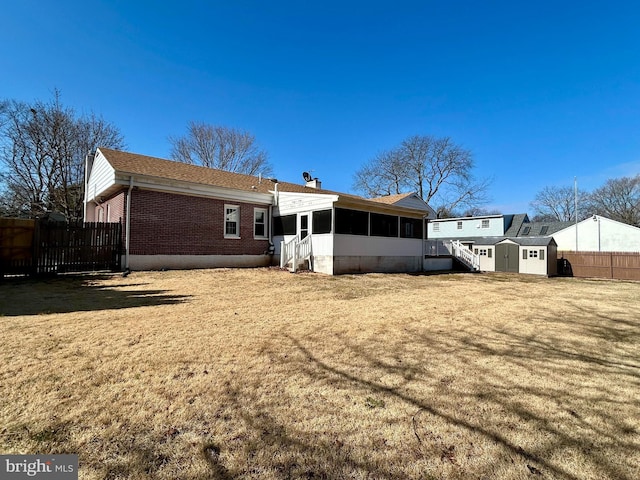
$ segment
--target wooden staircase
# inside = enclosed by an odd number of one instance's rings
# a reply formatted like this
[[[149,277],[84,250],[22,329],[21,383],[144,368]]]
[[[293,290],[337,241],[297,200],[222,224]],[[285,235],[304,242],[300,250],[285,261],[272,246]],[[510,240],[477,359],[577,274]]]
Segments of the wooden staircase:
[[[459,262],[465,266],[471,271],[480,271],[480,260],[478,255],[464,245],[458,240],[455,241],[451,241],[451,251],[454,258]]]
[[[312,236],[308,235],[301,240],[297,234],[293,239],[288,242],[281,242],[280,267],[283,268],[288,268],[290,272],[294,273],[300,270],[306,270],[313,271],[312,252]]]

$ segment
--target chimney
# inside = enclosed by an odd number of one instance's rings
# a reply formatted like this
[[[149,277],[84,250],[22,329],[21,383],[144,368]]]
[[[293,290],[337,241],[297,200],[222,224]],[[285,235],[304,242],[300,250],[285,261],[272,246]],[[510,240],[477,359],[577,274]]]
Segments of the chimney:
[[[312,188],[317,189],[321,189],[321,182],[318,178],[314,178],[306,182],[306,186]]]

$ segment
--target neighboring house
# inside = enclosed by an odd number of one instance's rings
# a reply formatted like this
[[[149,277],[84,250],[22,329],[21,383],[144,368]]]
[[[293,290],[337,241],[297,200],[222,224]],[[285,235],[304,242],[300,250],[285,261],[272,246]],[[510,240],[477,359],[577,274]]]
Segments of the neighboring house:
[[[435,212],[415,193],[371,199],[324,190],[316,178],[301,185],[165,160],[137,154],[100,148],[87,160],[85,193],[85,221],[123,222],[125,251],[123,267],[132,269],[250,267],[305,262],[315,271],[331,274],[358,272],[421,272],[430,261],[424,254],[425,219],[435,218]]]
[[[428,227],[428,239],[460,239],[464,244],[466,239],[472,239],[478,237],[527,237],[548,236],[571,225],[571,222],[561,222],[557,221],[547,222],[531,222],[526,214],[515,214],[503,215],[494,215],[440,219],[430,221]]]
[[[595,215],[578,223],[577,228],[578,236],[576,249],[576,225],[572,224],[553,234],[558,246],[558,251],[604,252],[640,252],[640,228],[625,224],[599,215]]]
[[[489,216],[451,218],[431,220],[428,225],[428,230],[427,237],[430,239],[462,239],[477,237],[489,237],[504,236],[506,231],[512,226],[515,215],[487,215]],[[520,219],[520,224],[523,220],[524,219]]]
[[[569,222],[530,222],[527,214],[515,214],[513,215],[493,215],[444,219],[440,219],[429,222],[428,229],[429,247],[427,252],[439,254],[444,250],[449,254],[451,242],[459,242],[473,252],[477,257],[475,261],[481,271],[498,271],[550,275],[557,275],[557,252],[556,243],[550,235],[566,226]]]

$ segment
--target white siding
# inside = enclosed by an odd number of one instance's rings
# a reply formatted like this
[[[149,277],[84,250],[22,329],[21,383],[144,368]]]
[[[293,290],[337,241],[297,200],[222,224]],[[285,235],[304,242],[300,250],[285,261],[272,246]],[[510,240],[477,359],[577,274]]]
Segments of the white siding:
[[[87,200],[92,200],[101,195],[107,189],[115,184],[115,171],[107,161],[99,150],[94,160],[87,186]]]
[[[625,224],[600,216],[595,216],[578,223],[578,251],[624,252],[640,252],[640,228]],[[576,226],[574,225],[553,234],[553,237],[558,246],[558,251],[576,251]]]
[[[519,251],[520,258],[519,261],[519,273],[532,274],[547,275],[548,271],[549,250],[546,246],[520,246]],[[530,257],[530,251],[536,252],[536,257]],[[540,259],[540,252],[543,251],[544,259]],[[527,254],[526,258],[523,258],[523,253],[526,249]],[[554,256],[554,262],[556,261],[555,254]]]
[[[416,209],[425,211],[425,215],[428,213],[428,219],[435,219],[436,215],[435,211],[425,202],[417,195],[412,195],[402,199],[394,204],[398,206]]]
[[[295,213],[333,208],[333,203],[339,198],[335,195],[303,193],[278,192],[278,204],[274,209],[274,216],[283,216]]]
[[[418,256],[422,257],[423,241],[418,239],[395,238],[336,234],[334,241],[334,255],[339,256]]]
[[[493,236],[500,236],[504,235],[504,219],[501,215],[494,217],[458,218],[428,222],[428,238],[432,239],[439,238],[459,238]],[[488,227],[483,227],[483,220],[488,223]],[[462,228],[458,229],[458,222],[461,222]],[[434,230],[434,225],[438,225],[438,230]]]
[[[487,255],[479,255],[479,261],[480,263],[479,267],[481,271],[495,271],[495,245],[482,245],[476,244],[472,246],[474,253],[478,250],[478,255],[482,249],[487,251]],[[491,256],[489,256],[489,252],[491,252]]]

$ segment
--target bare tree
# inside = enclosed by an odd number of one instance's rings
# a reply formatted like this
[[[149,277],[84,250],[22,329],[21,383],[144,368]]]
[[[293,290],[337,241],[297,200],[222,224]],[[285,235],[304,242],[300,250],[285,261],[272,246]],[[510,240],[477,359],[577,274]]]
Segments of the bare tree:
[[[537,193],[534,200],[530,204],[534,211],[534,221],[570,221],[575,220],[575,191],[574,187],[568,186],[547,186]],[[585,218],[585,202],[588,194],[580,192],[578,198],[578,215],[580,219]]]
[[[268,161],[267,153],[259,148],[253,135],[248,132],[227,127],[195,122],[189,122],[186,136],[168,138],[172,145],[171,158],[178,161],[234,172],[255,175],[259,173],[269,176],[272,172],[272,168]]]
[[[354,188],[358,191],[371,198],[390,195],[399,194],[405,186],[407,175],[407,169],[399,152],[394,150],[381,152],[356,172],[354,176]]]
[[[439,138],[422,135],[415,135],[402,141],[398,147],[379,154],[356,172],[354,179],[354,189],[370,197],[386,195],[403,191],[415,191],[428,203],[435,203],[436,210],[442,212],[452,212],[461,208],[476,208],[487,202],[487,190],[490,183],[488,179],[477,181],[473,175],[474,162],[471,152],[456,144],[448,137]]]
[[[53,99],[47,102],[37,101],[30,103],[13,101],[5,102],[0,123],[0,161],[2,165],[1,179],[4,186],[3,204],[6,211],[12,215],[34,216],[53,211],[61,212],[70,220],[81,219],[83,214],[82,202],[85,156],[97,147],[124,148],[123,139],[117,128],[93,114],[86,116],[77,116],[73,109],[62,106],[59,93],[56,89]]]
[[[617,221],[640,227],[640,174],[633,177],[624,177],[616,179],[610,179],[601,187],[593,191],[588,197],[588,202],[591,213],[602,215]]]

